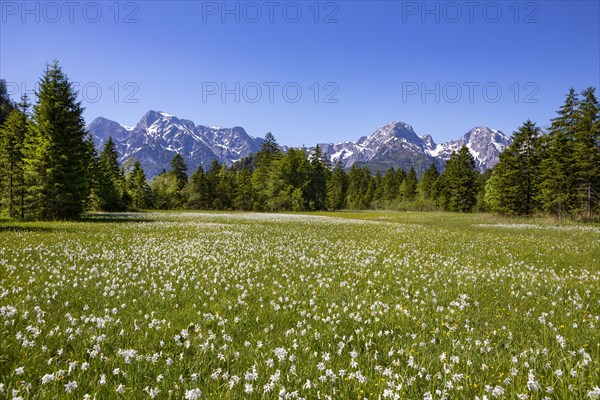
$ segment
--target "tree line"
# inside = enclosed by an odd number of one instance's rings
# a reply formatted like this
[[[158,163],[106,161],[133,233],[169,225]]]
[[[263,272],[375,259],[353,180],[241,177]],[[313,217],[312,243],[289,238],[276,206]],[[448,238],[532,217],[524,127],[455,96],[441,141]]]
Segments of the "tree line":
[[[571,90],[546,136],[532,121],[527,121],[513,136],[513,144],[504,151],[496,168],[480,174],[468,148],[464,147],[453,153],[441,173],[433,163],[420,178],[415,171],[391,168],[384,173],[371,174],[367,166],[354,165],[346,172],[339,161],[332,165],[318,145],[312,150],[292,148],[284,152],[270,132],[266,135],[260,151],[228,167],[215,160],[208,168],[200,167],[190,173],[182,156],[176,153],[169,168],[149,181],[139,161],[132,159],[121,165],[115,143],[110,137],[99,152],[85,129],[83,111],[76,92],[58,63],[54,62],[45,69],[33,107],[25,96],[16,105],[9,99],[4,82],[0,80],[0,198],[3,209],[10,217],[24,219],[62,219],[77,218],[86,210],[119,211],[138,209],[179,209],[265,211],[307,211],[353,209],[442,210],[463,212],[484,211],[523,215],[545,213],[560,217],[595,218],[598,213],[600,162],[599,108],[593,87],[581,92],[582,100]]]

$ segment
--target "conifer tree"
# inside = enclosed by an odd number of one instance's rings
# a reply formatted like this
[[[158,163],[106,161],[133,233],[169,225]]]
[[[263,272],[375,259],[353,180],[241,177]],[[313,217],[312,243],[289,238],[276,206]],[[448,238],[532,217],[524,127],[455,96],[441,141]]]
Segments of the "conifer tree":
[[[580,215],[589,220],[593,219],[599,203],[600,191],[600,107],[596,96],[594,87],[589,87],[581,93],[582,98],[579,104],[577,116],[573,157],[575,161],[577,169],[575,179],[577,202],[577,207]]]
[[[433,162],[428,169],[424,173],[419,182],[418,188],[418,192],[421,199],[425,201],[431,199],[431,191],[433,184],[438,177],[439,176],[439,172]]]
[[[313,152],[310,157],[311,172],[310,173],[308,197],[305,199],[308,200],[310,209],[315,210],[321,210],[325,208],[326,188],[326,183],[328,178],[329,168],[329,162],[326,154],[322,152],[320,146],[317,144]]]
[[[476,168],[475,160],[466,146],[462,146],[458,152],[453,152],[449,160],[447,161],[444,173],[444,182],[448,191],[448,210],[453,211],[468,212],[472,210],[476,203],[476,198],[477,188],[476,183],[478,174]]]
[[[8,94],[7,89],[6,81],[4,79],[0,79],[0,127],[2,125],[10,113],[15,107],[14,103],[13,103]]]
[[[55,62],[47,67],[41,80],[33,113],[33,124],[26,137],[24,149],[25,180],[28,190],[26,201],[32,215],[44,219],[62,219],[78,217],[83,211],[88,191],[88,153],[85,139],[86,135],[81,103],[77,101],[77,93],[57,62]]]
[[[491,180],[487,185],[487,194],[486,199],[493,211],[506,214],[525,215],[532,214],[537,208],[536,200],[538,196],[540,156],[539,141],[540,133],[539,129],[534,122],[527,120],[517,131],[513,133],[512,144],[506,148],[500,155],[499,162],[494,169]]]
[[[120,211],[126,208],[123,199],[123,194],[125,190],[123,171],[122,171],[118,161],[118,155],[114,141],[109,137],[103,148],[98,158],[98,168],[97,179],[99,208],[104,211]]]
[[[7,208],[9,217],[19,217],[24,220],[25,214],[24,204],[25,194],[24,170],[23,149],[25,138],[30,127],[30,121],[27,113],[30,106],[27,97],[23,96],[18,106],[9,113],[3,125],[0,126],[0,189],[1,199]]]
[[[401,195],[402,195],[404,201],[411,202],[415,200],[417,192],[417,187],[418,181],[417,177],[416,172],[412,166],[409,172],[403,182],[402,185]]]
[[[188,168],[182,156],[177,152],[170,162],[171,169],[171,173],[175,178],[177,182],[177,187],[179,191],[183,190],[183,189],[187,183],[188,179],[187,174]]]
[[[327,185],[327,208],[332,211],[333,211],[345,208],[346,194],[348,183],[348,178],[343,168],[340,159],[335,164],[331,175]]]
[[[136,209],[144,209],[152,207],[152,191],[149,185],[148,185],[145,173],[140,162],[136,160],[131,171],[129,173],[127,177],[127,189],[128,189],[132,207]]]
[[[574,148],[576,125],[578,117],[577,112],[579,101],[574,89],[570,89],[564,104],[558,112],[558,116],[553,119],[549,134],[542,141],[542,159],[540,168],[541,174],[540,190],[538,199],[544,211],[560,218],[566,217],[572,214],[576,201],[576,193],[575,178],[577,169],[574,158]]]

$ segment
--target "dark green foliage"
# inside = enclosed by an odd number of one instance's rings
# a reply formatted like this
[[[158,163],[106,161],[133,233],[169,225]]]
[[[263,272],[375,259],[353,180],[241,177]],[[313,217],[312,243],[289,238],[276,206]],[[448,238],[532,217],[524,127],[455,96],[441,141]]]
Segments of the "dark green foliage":
[[[374,189],[374,183],[370,182],[374,180],[370,173],[368,167],[360,167],[353,165],[349,172],[346,206],[351,209],[365,209],[369,207]]]
[[[421,199],[424,201],[431,199],[432,195],[431,196],[432,187],[435,181],[439,176],[439,172],[434,163],[432,163],[422,176],[418,186],[418,193]]]
[[[327,185],[327,209],[332,211],[345,208],[346,195],[348,184],[348,177],[344,171],[341,162],[337,161],[334,167]]]
[[[131,202],[131,206],[135,209],[146,209],[152,207],[153,197],[152,190],[148,184],[145,173],[140,162],[136,160],[131,171],[127,174],[126,181],[127,191]]]
[[[473,157],[465,145],[457,152],[453,152],[446,164],[446,168],[443,175],[447,199],[446,198],[448,211],[471,212],[476,203],[477,183],[478,172],[476,168],[475,161]]]
[[[576,197],[574,152],[575,126],[577,119],[577,107],[579,102],[574,89],[570,89],[564,104],[558,113],[558,117],[553,119],[549,134],[542,140],[542,152],[540,193],[538,197],[544,211],[560,218],[571,216],[576,202]]]
[[[595,88],[591,87],[584,90],[581,94],[582,98],[580,102],[575,125],[575,142],[573,148],[573,157],[576,164],[575,184],[576,196],[576,210],[579,216],[591,220],[596,212],[600,212],[598,208],[600,201],[600,106],[597,98],[595,94]]]
[[[321,210],[325,209],[326,199],[326,182],[327,182],[330,169],[329,162],[326,154],[322,153],[319,145],[317,145],[310,158],[310,174],[308,192],[306,198],[309,210]]]
[[[124,194],[126,193],[125,182],[125,178],[118,161],[118,155],[114,141],[109,137],[103,149],[98,158],[97,165],[97,185],[98,208],[104,211],[120,211],[125,210],[127,206]]]
[[[26,188],[24,178],[24,169],[23,150],[25,138],[30,127],[30,122],[27,114],[29,105],[25,96],[17,109],[12,110],[0,128],[0,198],[1,204],[7,209],[9,217],[18,217],[24,220],[25,214],[25,209],[24,205]]]
[[[71,84],[56,61],[48,66],[40,82],[40,87],[33,113],[33,124],[27,135],[24,148],[25,182],[27,187],[26,204],[29,215],[43,219],[62,219],[78,217],[83,211],[89,193],[88,180],[88,150],[81,103],[77,101],[77,95]]]
[[[540,131],[534,122],[527,120],[513,135],[513,143],[501,153],[499,162],[486,186],[487,190],[486,201],[493,211],[505,214],[520,215],[530,215],[538,209],[537,200],[538,196],[540,159],[541,155],[539,146]]]
[[[171,168],[171,172],[174,176],[177,182],[177,186],[179,191],[183,190],[183,189],[187,183],[188,179],[187,174],[188,168],[182,156],[178,152],[172,159],[170,163]]]
[[[417,191],[417,186],[418,182],[416,173],[413,167],[411,169],[403,181],[401,185],[400,191],[400,195],[402,196],[403,201],[407,202],[411,202],[416,199]]]
[[[7,87],[5,79],[0,79],[0,127],[2,125],[12,110],[16,108],[9,96],[7,92]]]

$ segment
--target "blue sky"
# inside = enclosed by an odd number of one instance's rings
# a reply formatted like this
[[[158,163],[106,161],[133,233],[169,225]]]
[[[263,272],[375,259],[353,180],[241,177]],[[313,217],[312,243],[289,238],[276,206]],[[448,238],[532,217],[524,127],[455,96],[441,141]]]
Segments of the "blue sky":
[[[243,126],[252,136],[262,136],[270,130],[282,144],[296,145],[355,140],[396,119],[411,124],[419,135],[431,134],[437,143],[458,137],[474,126],[484,125],[510,133],[529,117],[544,127],[555,114],[570,86],[580,91],[589,86],[600,86],[600,1],[477,1],[473,2],[369,1],[281,1],[265,2],[179,1],[69,2],[26,2],[5,0],[0,3],[0,76],[8,81],[14,97],[33,89],[48,62],[57,58],[70,79],[79,84],[87,123],[99,115],[133,126],[148,109],[161,110],[208,126]]]

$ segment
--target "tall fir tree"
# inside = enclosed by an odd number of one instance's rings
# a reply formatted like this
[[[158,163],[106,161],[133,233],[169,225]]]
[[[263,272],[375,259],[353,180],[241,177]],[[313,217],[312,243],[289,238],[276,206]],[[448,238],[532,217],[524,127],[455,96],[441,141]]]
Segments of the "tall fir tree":
[[[574,148],[576,125],[578,119],[577,110],[579,101],[574,89],[570,89],[564,104],[558,112],[558,116],[552,120],[550,133],[542,139],[542,158],[540,168],[540,191],[537,199],[545,212],[561,218],[568,217],[572,215],[576,202],[576,190],[575,179],[577,170],[574,158]]]
[[[329,161],[327,155],[321,151],[320,145],[319,147],[318,143],[310,156],[311,171],[309,181],[309,191],[307,199],[311,210],[321,210],[325,208],[326,188],[326,184],[329,172]]]
[[[339,159],[334,165],[331,176],[327,183],[327,198],[326,203],[329,210],[333,211],[345,208],[346,195],[348,183],[348,178],[343,168],[341,161]]]
[[[171,170],[171,174],[173,174],[177,182],[177,186],[179,191],[183,190],[183,189],[187,183],[188,179],[187,174],[188,168],[181,154],[177,153],[170,162]]]
[[[477,171],[475,161],[469,150],[466,146],[462,146],[458,152],[453,152],[449,160],[447,161],[444,173],[444,181],[448,194],[448,209],[451,211],[468,212],[472,211],[476,203],[477,183],[478,172]]]
[[[28,213],[40,219],[65,219],[78,217],[83,212],[88,192],[88,153],[85,139],[86,135],[81,102],[77,101],[77,93],[56,60],[53,64],[48,65],[41,80],[33,113],[33,124],[26,138],[24,149],[25,181],[28,188],[27,199]]]
[[[234,196],[234,208],[240,210],[247,211],[251,211],[253,206],[252,179],[252,171],[249,166],[236,171],[236,179]]]
[[[600,195],[600,107],[596,96],[594,87],[589,87],[580,94],[582,98],[579,104],[577,116],[573,157],[575,161],[577,172],[576,170],[575,181],[577,201],[577,210],[580,216],[591,221],[598,210]]]
[[[426,201],[431,199],[431,190],[434,182],[439,176],[439,172],[434,163],[432,163],[428,169],[424,173],[419,181],[418,190],[419,197],[423,200]]]
[[[265,136],[260,149],[256,156],[256,168],[254,171],[252,178],[252,191],[254,198],[253,202],[254,204],[253,208],[258,211],[266,210],[268,201],[272,190],[272,184],[270,184],[271,169],[271,165],[273,162],[281,157],[281,151],[277,142],[274,136],[270,131]]]
[[[0,198],[6,207],[10,217],[18,217],[24,220],[25,214],[24,200],[25,196],[24,166],[23,151],[25,138],[30,127],[30,123],[28,115],[29,105],[27,97],[23,96],[17,107],[10,112],[3,125],[0,126]]]
[[[533,121],[527,120],[517,131],[513,133],[512,142],[500,155],[499,162],[495,167],[490,180],[486,185],[487,189],[486,201],[493,211],[505,214],[522,215],[529,215],[537,211],[537,203],[539,183],[540,153],[539,143],[540,137],[540,130]]]
[[[416,172],[412,166],[409,172],[404,180],[401,185],[401,195],[403,200],[407,202],[413,202],[416,198],[418,181],[417,177]]]
[[[132,169],[129,173],[126,178],[127,189],[131,198],[131,206],[136,209],[144,209],[152,207],[152,191],[147,181],[145,173],[140,162],[136,160],[133,165]]]
[[[98,185],[98,207],[104,211],[123,211],[126,207],[123,197],[125,190],[125,184],[124,175],[118,161],[118,153],[114,142],[110,136],[104,146],[98,158],[97,187]]]

